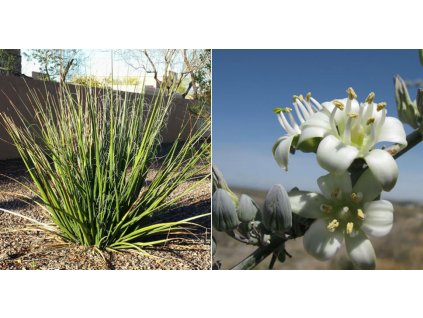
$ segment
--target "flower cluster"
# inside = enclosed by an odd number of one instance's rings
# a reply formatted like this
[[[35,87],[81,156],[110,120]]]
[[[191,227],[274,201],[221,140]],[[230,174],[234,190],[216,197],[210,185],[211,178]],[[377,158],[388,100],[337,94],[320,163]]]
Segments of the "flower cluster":
[[[393,206],[389,201],[377,200],[383,190],[388,192],[394,187],[398,177],[398,168],[395,160],[388,151],[376,148],[379,143],[384,142],[394,143],[402,147],[407,146],[406,135],[402,124],[397,118],[387,117],[386,102],[374,103],[375,93],[370,93],[363,104],[358,102],[356,92],[351,88],[347,88],[347,97],[320,104],[307,93],[306,98],[295,96],[293,104],[298,121],[294,118],[291,108],[278,108],[274,110],[286,134],[277,140],[273,148],[273,154],[277,163],[287,171],[289,153],[297,149],[307,152],[315,152],[319,165],[330,173],[317,181],[322,194],[293,190],[289,195],[293,212],[304,217],[316,219],[304,236],[304,247],[308,253],[320,260],[326,260],[332,258],[345,240],[347,250],[353,263],[359,268],[375,268],[375,253],[367,236],[384,236],[391,230],[393,219]],[[348,170],[357,159],[363,160],[365,171],[353,185]]]

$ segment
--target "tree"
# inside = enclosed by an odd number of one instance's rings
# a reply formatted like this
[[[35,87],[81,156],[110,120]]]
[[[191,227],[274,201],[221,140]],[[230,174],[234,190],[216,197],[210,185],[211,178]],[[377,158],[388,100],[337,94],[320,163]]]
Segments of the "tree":
[[[85,58],[82,50],[72,49],[33,49],[28,53],[24,53],[29,60],[33,60],[39,64],[39,69],[44,75],[46,80],[57,80],[61,82],[66,82],[67,79],[73,76],[84,63]]]
[[[202,99],[210,105],[211,79],[211,50],[190,50],[186,49],[182,50],[171,49],[163,50],[144,50],[120,50],[119,54],[128,65],[137,70],[142,70],[148,74],[152,74],[156,82],[156,87],[164,87],[168,89],[172,88],[176,91],[181,91],[181,86],[185,86],[188,78],[188,86],[183,92],[182,96],[186,98],[192,90],[192,98],[197,101]]]
[[[21,75],[21,56],[20,49],[0,49],[0,73]]]

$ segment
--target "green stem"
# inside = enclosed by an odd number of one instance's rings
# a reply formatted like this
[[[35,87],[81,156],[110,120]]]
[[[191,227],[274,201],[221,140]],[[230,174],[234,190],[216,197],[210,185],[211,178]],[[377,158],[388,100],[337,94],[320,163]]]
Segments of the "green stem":
[[[284,243],[284,239],[279,237],[274,237],[269,245],[260,247],[257,249],[255,251],[242,261],[231,269],[234,270],[241,270],[252,269],[261,262],[268,256],[274,252],[275,251],[279,249],[280,245]]]

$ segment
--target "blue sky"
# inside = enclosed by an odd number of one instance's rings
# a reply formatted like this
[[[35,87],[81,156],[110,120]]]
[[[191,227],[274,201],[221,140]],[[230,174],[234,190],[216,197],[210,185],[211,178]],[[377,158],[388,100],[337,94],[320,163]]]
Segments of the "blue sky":
[[[394,93],[393,76],[399,74],[405,79],[414,80],[423,77],[423,68],[419,62],[417,50],[213,50],[213,161],[223,172],[229,184],[246,186],[252,188],[267,189],[276,183],[283,183],[288,189],[295,186],[305,190],[317,190],[316,179],[327,172],[319,167],[314,154],[298,152],[290,157],[288,173],[279,168],[273,158],[271,148],[276,139],[285,133],[271,110],[275,107],[291,106],[293,95],[305,94],[310,90],[314,98],[321,102],[346,97],[345,89],[350,86],[354,88],[360,101],[364,100],[370,91],[375,92],[377,102],[384,101],[388,103],[388,115],[397,117]],[[423,201],[423,190],[421,186],[423,179],[423,144],[419,145],[398,160],[400,175],[396,186],[391,192],[383,194],[385,198]],[[411,98],[415,99],[416,89],[410,89]],[[411,131],[407,125],[406,132]]]
[[[106,77],[110,75],[112,70],[111,63],[112,56],[110,49],[96,49],[94,50],[84,50],[85,62],[84,66],[80,69],[80,73],[86,75],[92,75],[100,77]],[[115,76],[139,76],[145,72],[135,70],[123,61],[123,60],[116,51],[113,55],[113,72]],[[39,66],[36,62],[28,60],[25,55],[23,55],[22,64],[22,70],[24,74],[31,76],[33,71],[39,71]],[[29,50],[22,50],[25,52],[29,52]]]

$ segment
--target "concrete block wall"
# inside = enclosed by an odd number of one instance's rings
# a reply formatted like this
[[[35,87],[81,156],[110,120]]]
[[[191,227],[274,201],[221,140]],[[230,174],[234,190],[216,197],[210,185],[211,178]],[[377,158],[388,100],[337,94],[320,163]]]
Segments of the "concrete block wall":
[[[14,76],[0,75],[0,112],[4,112],[9,115],[17,119],[15,112],[12,107],[12,103],[21,111],[31,117],[33,114],[25,109],[31,110],[31,91],[35,91],[40,98],[45,97],[49,92],[52,96],[56,96],[60,84],[53,82],[49,82]],[[171,143],[175,141],[180,131],[184,126],[184,121],[190,117],[188,110],[189,105],[192,101],[186,100],[179,96],[176,96],[173,103],[166,127],[162,133],[162,143]],[[19,158],[19,154],[1,123],[0,128],[0,160],[12,159]],[[182,140],[186,138],[189,134],[189,125],[186,125],[183,131]],[[152,94],[146,91],[146,99],[152,98]],[[70,85],[70,89],[75,89],[75,85]]]

